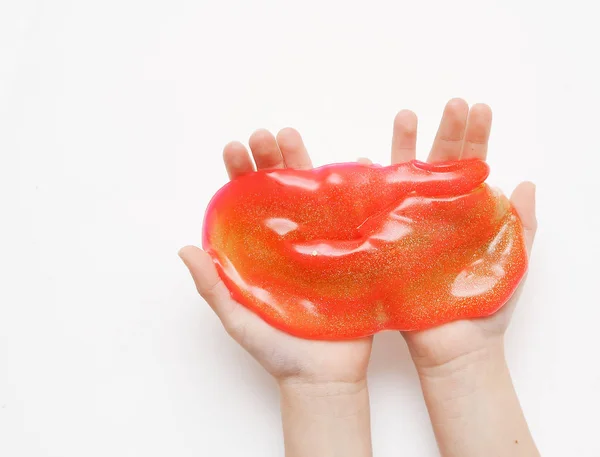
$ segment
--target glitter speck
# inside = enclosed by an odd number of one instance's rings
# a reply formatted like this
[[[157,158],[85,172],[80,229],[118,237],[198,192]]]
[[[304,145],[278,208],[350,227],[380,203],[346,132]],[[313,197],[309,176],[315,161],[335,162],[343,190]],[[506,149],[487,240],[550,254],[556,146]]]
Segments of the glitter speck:
[[[311,253],[312,256],[317,256],[318,252],[315,250],[314,249]]]
[[[375,318],[378,324],[385,324],[389,319],[387,314],[384,308],[384,303],[380,300],[378,300],[374,303],[375,307]]]

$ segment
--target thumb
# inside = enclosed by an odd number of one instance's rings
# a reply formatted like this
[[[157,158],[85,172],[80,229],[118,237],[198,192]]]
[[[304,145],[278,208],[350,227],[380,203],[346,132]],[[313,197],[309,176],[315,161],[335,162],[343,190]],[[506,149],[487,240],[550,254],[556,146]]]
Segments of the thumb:
[[[526,181],[519,184],[512,193],[510,200],[517,212],[521,220],[523,226],[525,242],[527,247],[528,254],[530,255],[534,239],[537,229],[537,225],[535,198],[536,188],[535,184]]]
[[[189,270],[194,281],[198,292],[206,301],[220,319],[225,329],[233,338],[250,352],[255,355],[259,349],[269,347],[273,336],[280,333],[248,309],[234,300],[226,286],[220,278],[210,255],[204,251],[194,246],[186,246],[177,253]]]
[[[188,269],[194,281],[197,291],[206,301],[220,319],[228,331],[233,328],[240,325],[234,321],[234,317],[236,310],[240,305],[233,300],[227,288],[220,278],[215,267],[212,259],[208,253],[194,246],[185,246],[180,250],[178,254]]]

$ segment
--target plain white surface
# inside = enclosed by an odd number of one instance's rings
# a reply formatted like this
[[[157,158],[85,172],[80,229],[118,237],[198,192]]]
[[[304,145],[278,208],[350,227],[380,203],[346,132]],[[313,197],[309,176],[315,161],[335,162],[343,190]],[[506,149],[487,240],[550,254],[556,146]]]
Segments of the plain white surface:
[[[597,433],[600,399],[598,266],[600,221],[598,195],[600,71],[597,64],[600,35],[592,2],[522,1],[287,2],[271,1],[4,1],[0,2],[0,186],[2,221],[0,243],[0,455],[8,457],[193,456],[282,456],[277,392],[272,381],[224,332],[206,304],[196,296],[191,280],[175,253],[183,244],[200,242],[202,215],[209,198],[227,179],[221,163],[221,147],[231,139],[246,140],[255,128],[277,129],[291,125],[302,131],[316,165],[365,157],[387,164],[393,115],[401,108],[411,108],[419,114],[419,157],[425,157],[446,100],[454,96],[492,105],[495,118],[489,156],[492,172],[489,182],[509,192],[523,178],[538,183],[539,230],[527,285],[507,337],[509,362],[528,421],[544,456],[599,456]],[[377,457],[438,455],[414,371],[400,335],[390,332],[377,337],[370,372],[374,450]]]

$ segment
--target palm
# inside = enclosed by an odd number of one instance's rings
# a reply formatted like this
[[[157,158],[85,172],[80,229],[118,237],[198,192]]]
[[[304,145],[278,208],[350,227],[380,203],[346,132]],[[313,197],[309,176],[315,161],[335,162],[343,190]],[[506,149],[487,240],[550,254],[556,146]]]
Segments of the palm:
[[[187,247],[181,250],[181,256],[191,272],[199,292],[219,316],[228,332],[275,377],[279,379],[295,378],[301,381],[314,382],[356,382],[365,379],[372,343],[372,338],[338,342],[306,340],[291,336],[270,326],[257,316],[238,303],[231,299],[229,292],[221,281],[208,254],[195,247]],[[254,161],[253,163],[247,150],[242,144],[236,142],[226,145],[223,155],[226,168],[231,179],[254,170],[254,163],[258,169],[287,167],[304,169],[313,167],[300,135],[294,130],[285,128],[275,137],[265,130],[259,130],[250,137],[249,143]]]

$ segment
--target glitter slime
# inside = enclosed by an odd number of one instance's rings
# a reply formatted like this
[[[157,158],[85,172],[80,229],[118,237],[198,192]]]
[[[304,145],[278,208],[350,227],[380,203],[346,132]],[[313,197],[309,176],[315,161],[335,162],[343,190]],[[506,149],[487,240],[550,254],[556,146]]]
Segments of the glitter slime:
[[[350,163],[330,165],[310,170],[279,169],[254,172],[235,179],[218,191],[209,204],[205,217],[203,241],[232,297],[278,329],[303,338],[335,340],[363,337],[386,329],[421,330],[459,319],[488,316],[504,305],[517,287],[527,268],[527,256],[520,219],[504,195],[484,184],[490,170],[483,160],[473,159],[433,164],[413,161],[386,167]]]

